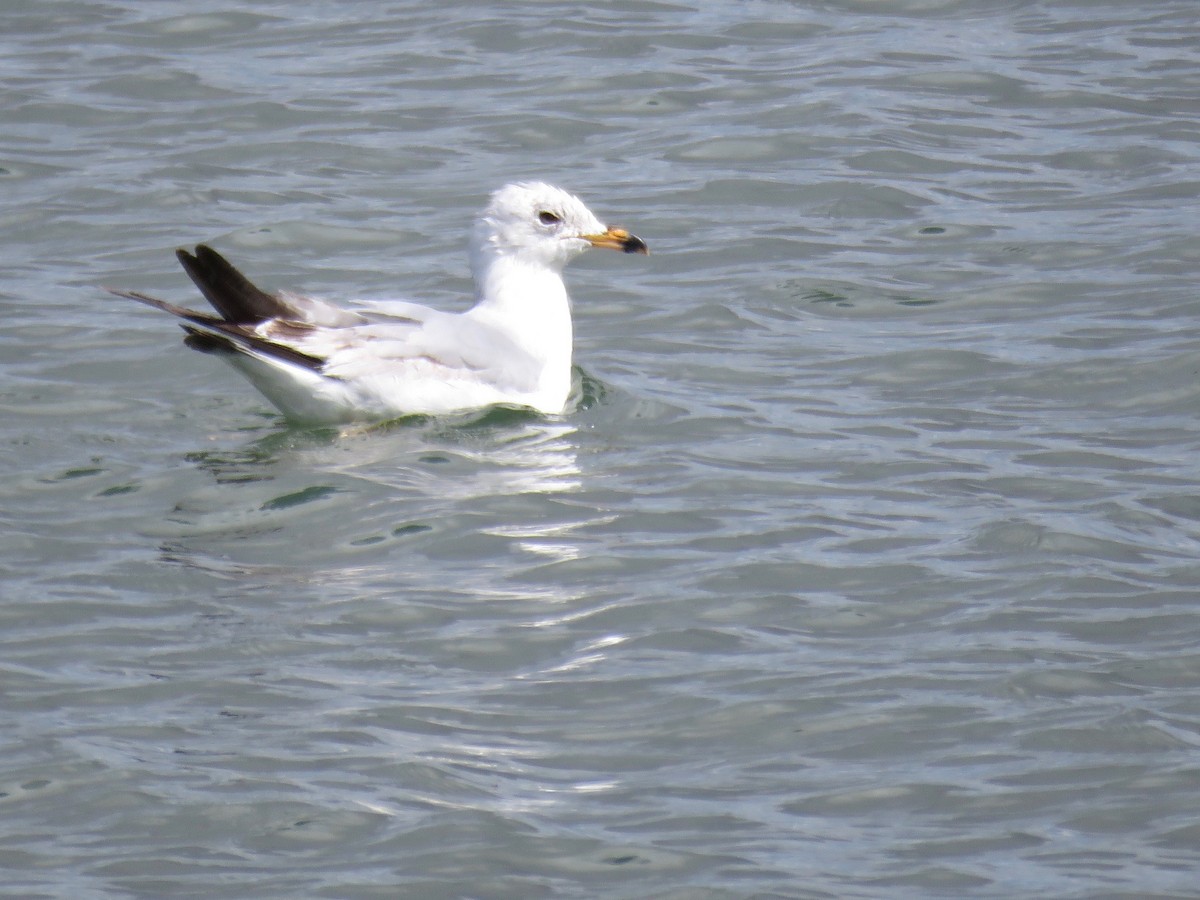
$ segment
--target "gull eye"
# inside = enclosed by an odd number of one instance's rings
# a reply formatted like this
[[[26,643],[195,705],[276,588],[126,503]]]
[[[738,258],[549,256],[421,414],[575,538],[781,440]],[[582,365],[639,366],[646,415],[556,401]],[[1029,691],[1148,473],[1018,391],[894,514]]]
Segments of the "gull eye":
[[[552,212],[545,210],[538,213],[538,218],[541,223],[548,226],[557,224],[562,221],[560,216]]]

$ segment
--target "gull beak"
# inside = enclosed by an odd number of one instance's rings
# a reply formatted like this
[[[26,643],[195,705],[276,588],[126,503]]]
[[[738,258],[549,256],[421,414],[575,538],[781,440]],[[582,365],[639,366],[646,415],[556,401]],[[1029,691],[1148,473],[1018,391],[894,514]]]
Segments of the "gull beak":
[[[648,249],[646,245],[641,239],[622,228],[610,226],[603,233],[580,236],[595,247],[618,250],[628,253],[639,253],[643,255],[648,255]]]

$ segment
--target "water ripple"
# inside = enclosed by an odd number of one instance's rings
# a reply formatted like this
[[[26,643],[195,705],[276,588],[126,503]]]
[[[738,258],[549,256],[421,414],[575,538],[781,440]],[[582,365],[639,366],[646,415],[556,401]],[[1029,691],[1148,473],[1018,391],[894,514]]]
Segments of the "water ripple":
[[[486,11],[472,5],[300,5],[209,11],[176,1],[40,4],[17,0],[0,12],[5,131],[0,140],[0,334],[4,604],[0,608],[7,738],[0,780],[6,884],[22,896],[810,896],[1178,896],[1195,890],[1199,497],[1196,487],[1196,62],[1193,6],[917,0],[801,6],[546,3]],[[579,408],[559,422],[508,411],[338,433],[286,429],[235,375],[178,347],[169,327],[102,294],[106,283],[187,297],[169,251],[205,239],[229,248],[270,287],[303,287],[337,298],[402,294],[458,309],[468,292],[463,229],[485,193],[507,179],[558,180],[648,238],[656,253],[634,271],[589,258],[571,270],[577,324]]]

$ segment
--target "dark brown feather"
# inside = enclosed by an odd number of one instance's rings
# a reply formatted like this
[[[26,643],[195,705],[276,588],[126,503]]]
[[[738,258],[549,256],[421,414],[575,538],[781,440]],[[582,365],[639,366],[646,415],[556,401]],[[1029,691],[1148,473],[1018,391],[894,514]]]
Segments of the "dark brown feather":
[[[177,258],[189,276],[207,299],[226,321],[241,324],[255,324],[271,318],[285,318],[291,313],[285,305],[253,284],[222,256],[207,245],[197,245],[194,255],[183,249],[176,250]]]
[[[222,323],[211,327],[219,328],[222,334],[216,334],[187,326],[181,326],[189,334],[184,343],[193,349],[208,353],[245,353],[247,346],[263,354],[319,372],[324,366],[324,360],[279,344],[269,341],[229,323]]]
[[[189,347],[206,352],[245,352],[249,349],[319,372],[325,363],[324,359],[304,353],[284,345],[275,343],[253,332],[254,323],[241,324],[224,320],[211,315],[180,307],[166,301],[135,291],[109,289],[111,293],[141,302],[198,325],[201,329],[183,326],[190,336],[185,341]],[[295,331],[305,330],[308,326],[296,324]]]

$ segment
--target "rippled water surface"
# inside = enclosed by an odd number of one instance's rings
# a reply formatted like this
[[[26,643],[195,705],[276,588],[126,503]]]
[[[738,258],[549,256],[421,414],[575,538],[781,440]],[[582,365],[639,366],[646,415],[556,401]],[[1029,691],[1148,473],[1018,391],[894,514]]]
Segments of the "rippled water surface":
[[[1,857],[5,890],[22,897],[1195,897],[1200,840],[1200,272],[1200,20],[1193,0],[1126,2],[915,0],[810,3],[245,3],[8,0],[0,11],[0,513]],[[340,298],[401,296],[461,309],[468,293],[464,233],[490,189],[522,177],[558,182],[650,242],[649,259],[595,253],[572,268],[581,404],[558,421],[507,411],[345,432],[292,430],[227,366],[183,349],[170,321],[100,290],[110,284],[198,302],[171,250],[210,241],[263,283]]]

